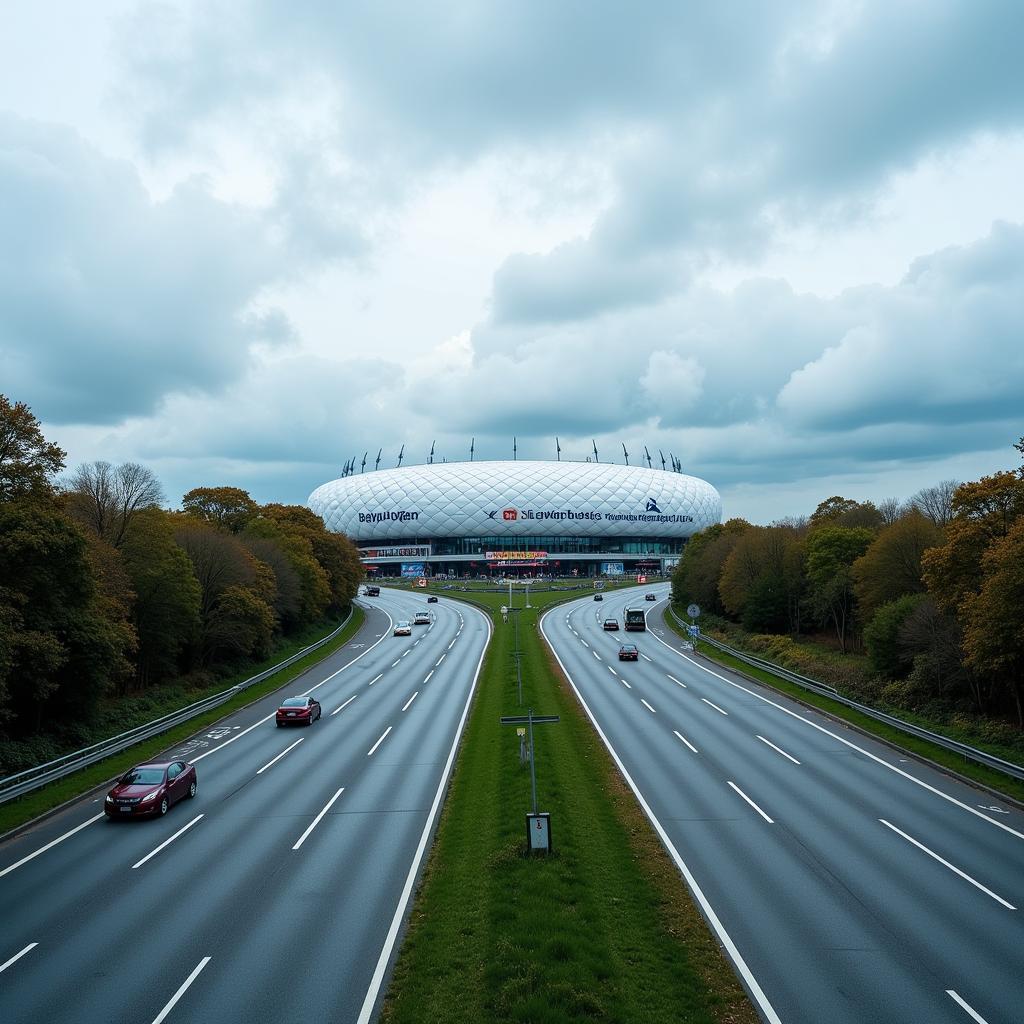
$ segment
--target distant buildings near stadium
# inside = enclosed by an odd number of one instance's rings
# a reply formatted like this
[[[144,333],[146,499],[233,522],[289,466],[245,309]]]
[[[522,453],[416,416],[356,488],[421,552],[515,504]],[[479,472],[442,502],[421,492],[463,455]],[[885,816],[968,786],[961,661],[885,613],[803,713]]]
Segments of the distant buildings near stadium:
[[[672,569],[690,536],[721,520],[721,497],[707,481],[679,473],[634,466],[584,462],[494,461],[430,464],[351,475],[321,485],[309,496],[308,505],[334,531],[344,533],[358,546],[370,576],[580,576],[658,573]]]

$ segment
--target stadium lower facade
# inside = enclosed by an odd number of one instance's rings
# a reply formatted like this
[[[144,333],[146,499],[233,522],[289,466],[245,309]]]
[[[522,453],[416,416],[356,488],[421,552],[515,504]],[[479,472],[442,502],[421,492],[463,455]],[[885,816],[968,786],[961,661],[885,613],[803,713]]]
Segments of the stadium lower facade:
[[[517,461],[447,463],[416,466],[351,475],[321,485],[309,496],[308,507],[323,518],[328,529],[345,534],[356,544],[370,577],[578,576],[585,577],[665,573],[678,561],[688,537],[721,521],[721,497],[715,488],[701,479],[664,470],[596,463]]]

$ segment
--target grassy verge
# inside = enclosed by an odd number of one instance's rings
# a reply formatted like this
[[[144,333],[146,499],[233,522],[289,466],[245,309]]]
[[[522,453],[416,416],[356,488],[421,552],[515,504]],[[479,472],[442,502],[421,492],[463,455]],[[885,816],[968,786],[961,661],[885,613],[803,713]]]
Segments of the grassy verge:
[[[117,776],[132,766],[154,756],[239,709],[278,689],[346,643],[358,630],[366,617],[361,609],[354,607],[351,620],[335,639],[269,678],[242,691],[226,703],[148,740],[22,797],[0,806],[0,836],[13,829]],[[289,656],[279,652],[267,666],[251,668],[242,678],[246,678]],[[228,689],[234,681],[221,681],[218,690]]]
[[[700,646],[701,656],[754,679],[857,727],[865,732],[950,769],[967,778],[983,784],[1016,800],[1024,802],[1024,784],[1008,776],[968,760],[952,751],[889,726],[827,697],[813,692],[715,649],[706,643]],[[919,715],[912,716],[900,713],[902,717],[933,732],[944,732],[943,723],[928,720]],[[680,636],[686,638],[686,632],[667,611],[664,617],[666,625]],[[963,737],[961,741],[989,752],[989,746],[976,738]],[[990,753],[1007,759],[1006,751],[991,749]]]
[[[629,1021],[754,1022],[757,1016],[688,896],[683,883],[553,662],[536,626],[539,612],[576,594],[553,593],[531,596],[532,609],[518,610],[524,705],[518,706],[513,624],[495,615],[495,629],[438,832],[383,1011],[384,1022],[517,1022]],[[538,805],[551,813],[554,852],[545,859],[525,856],[525,814],[530,807],[530,772],[520,761],[516,728],[499,724],[499,716],[524,713],[528,705],[538,714],[559,714],[561,722],[535,727]],[[472,603],[495,610],[504,602],[501,594],[476,594]]]

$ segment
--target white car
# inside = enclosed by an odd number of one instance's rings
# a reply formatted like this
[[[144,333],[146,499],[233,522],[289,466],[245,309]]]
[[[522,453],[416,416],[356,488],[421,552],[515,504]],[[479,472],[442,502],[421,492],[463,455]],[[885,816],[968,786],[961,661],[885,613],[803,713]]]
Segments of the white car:
[[[428,612],[422,611],[424,612],[417,612],[414,617],[413,624],[416,625],[427,625],[431,622],[431,618]]]
[[[393,636],[411,636],[412,632],[412,624],[408,621],[403,620],[396,623],[393,632]]]

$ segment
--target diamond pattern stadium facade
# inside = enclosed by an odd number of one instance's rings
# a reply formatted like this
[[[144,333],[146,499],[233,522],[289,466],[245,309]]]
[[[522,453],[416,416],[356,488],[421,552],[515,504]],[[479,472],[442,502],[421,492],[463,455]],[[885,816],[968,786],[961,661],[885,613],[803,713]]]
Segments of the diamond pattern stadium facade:
[[[677,561],[687,538],[721,520],[721,498],[716,489],[704,480],[674,472],[603,463],[521,461],[426,464],[349,476],[320,485],[307,502],[332,531],[344,533],[358,545],[371,575],[607,575],[664,571]]]

